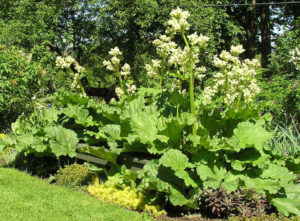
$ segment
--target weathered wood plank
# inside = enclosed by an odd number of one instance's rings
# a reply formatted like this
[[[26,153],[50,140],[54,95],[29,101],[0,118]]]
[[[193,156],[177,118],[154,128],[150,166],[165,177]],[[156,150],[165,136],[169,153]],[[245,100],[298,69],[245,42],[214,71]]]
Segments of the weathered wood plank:
[[[122,153],[118,158],[118,164],[123,165],[124,165],[129,169],[134,172],[135,172],[143,168],[144,165],[152,159],[150,156],[139,156],[138,154],[134,153]],[[87,153],[77,153],[76,158],[79,159],[89,162],[101,165],[102,166],[107,166],[109,162],[106,160],[91,155]],[[88,145],[83,143],[79,143],[76,148],[80,148],[87,147]],[[93,146],[89,146],[91,147],[95,149],[97,149],[101,147]]]
[[[76,156],[77,159],[79,159],[89,162],[98,164],[102,166],[107,166],[108,163],[110,163],[106,160],[96,157],[86,154],[82,153],[77,153]]]

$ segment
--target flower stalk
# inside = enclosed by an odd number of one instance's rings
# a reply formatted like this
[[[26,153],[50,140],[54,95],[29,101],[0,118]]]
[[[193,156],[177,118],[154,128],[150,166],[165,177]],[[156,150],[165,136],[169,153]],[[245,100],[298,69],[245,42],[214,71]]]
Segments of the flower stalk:
[[[189,70],[189,88],[190,106],[190,110],[192,115],[196,117],[195,108],[194,88],[194,67],[191,50],[190,46],[184,33],[184,31],[181,31],[180,33],[184,41],[186,46],[188,49],[190,53],[189,54],[190,65]],[[197,132],[196,123],[195,121],[194,124],[192,126],[192,135],[194,135],[195,136]],[[193,146],[196,146],[195,142],[194,144],[193,142]]]

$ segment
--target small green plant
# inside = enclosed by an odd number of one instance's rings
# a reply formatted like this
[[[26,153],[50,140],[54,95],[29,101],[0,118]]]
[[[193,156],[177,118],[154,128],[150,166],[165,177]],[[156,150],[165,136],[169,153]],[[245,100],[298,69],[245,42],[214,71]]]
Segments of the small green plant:
[[[295,154],[300,153],[300,132],[295,121],[293,119],[291,123],[288,127],[288,125],[282,125],[284,126],[277,125],[275,129],[275,132],[276,136],[275,137],[272,141],[272,147],[281,153],[285,156],[289,156]]]
[[[79,186],[83,185],[87,183],[90,177],[90,174],[89,167],[84,165],[80,165],[76,163],[74,164],[68,165],[64,168],[61,168],[57,173],[55,176],[56,180],[56,184],[73,188]]]

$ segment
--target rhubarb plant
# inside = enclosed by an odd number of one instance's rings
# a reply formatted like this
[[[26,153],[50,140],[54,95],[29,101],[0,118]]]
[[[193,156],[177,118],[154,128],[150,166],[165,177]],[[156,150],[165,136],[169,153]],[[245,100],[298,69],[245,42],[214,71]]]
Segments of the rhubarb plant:
[[[137,190],[143,193],[152,204],[159,203],[163,206],[169,203],[173,205],[193,209],[198,209],[197,198],[203,189],[224,189],[230,193],[240,188],[253,189],[258,193],[266,195],[267,199],[281,212],[286,215],[300,215],[299,204],[299,184],[295,184],[296,175],[299,171],[299,154],[284,158],[271,148],[269,144],[274,135],[266,126],[271,119],[268,115],[259,116],[255,102],[255,96],[260,92],[255,80],[256,69],[259,65],[257,60],[242,60],[238,57],[243,51],[242,46],[233,46],[230,51],[223,51],[213,59],[218,71],[204,84],[204,88],[199,88],[199,94],[195,93],[195,78],[204,79],[205,68],[199,65],[198,52],[205,49],[209,38],[196,33],[188,35],[189,26],[187,20],[190,14],[178,8],[171,12],[171,16],[166,33],[154,41],[160,60],[155,60],[146,66],[149,75],[157,80],[159,88],[139,88],[136,92],[128,83],[130,68],[125,64],[121,67],[120,62],[121,51],[117,48],[110,50],[111,60],[104,62],[108,69],[114,73],[119,82],[117,92],[120,100],[111,99],[110,103],[100,102],[75,93],[61,95],[56,98],[51,107],[39,113],[34,113],[29,120],[21,116],[13,126],[14,135],[0,140],[0,150],[14,146],[19,152],[53,154],[59,157],[63,155],[75,157],[77,142],[83,142],[88,145],[77,150],[108,160],[112,164],[112,168],[121,168],[118,160],[121,154],[139,153],[153,158],[135,175],[119,176],[117,170],[113,175],[122,183],[137,182]],[[183,39],[184,48],[180,48],[173,40],[177,34]],[[177,87],[167,88],[165,81],[174,81]],[[184,92],[183,84],[188,85],[188,94]],[[93,145],[100,146],[97,150],[89,147]],[[135,178],[128,182],[126,177]]]

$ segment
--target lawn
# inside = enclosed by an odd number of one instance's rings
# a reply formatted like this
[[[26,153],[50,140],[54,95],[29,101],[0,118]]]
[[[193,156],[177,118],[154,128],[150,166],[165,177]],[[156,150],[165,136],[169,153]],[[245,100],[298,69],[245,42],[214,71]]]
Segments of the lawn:
[[[149,220],[138,213],[130,211],[110,203],[107,203],[92,197],[82,192],[60,187],[60,186],[51,185],[44,181],[23,172],[18,171],[14,169],[0,168],[0,220],[11,221],[51,221],[75,221],[80,220],[87,221],[91,221],[95,220],[100,221],[116,221],[127,220],[134,221]]]

